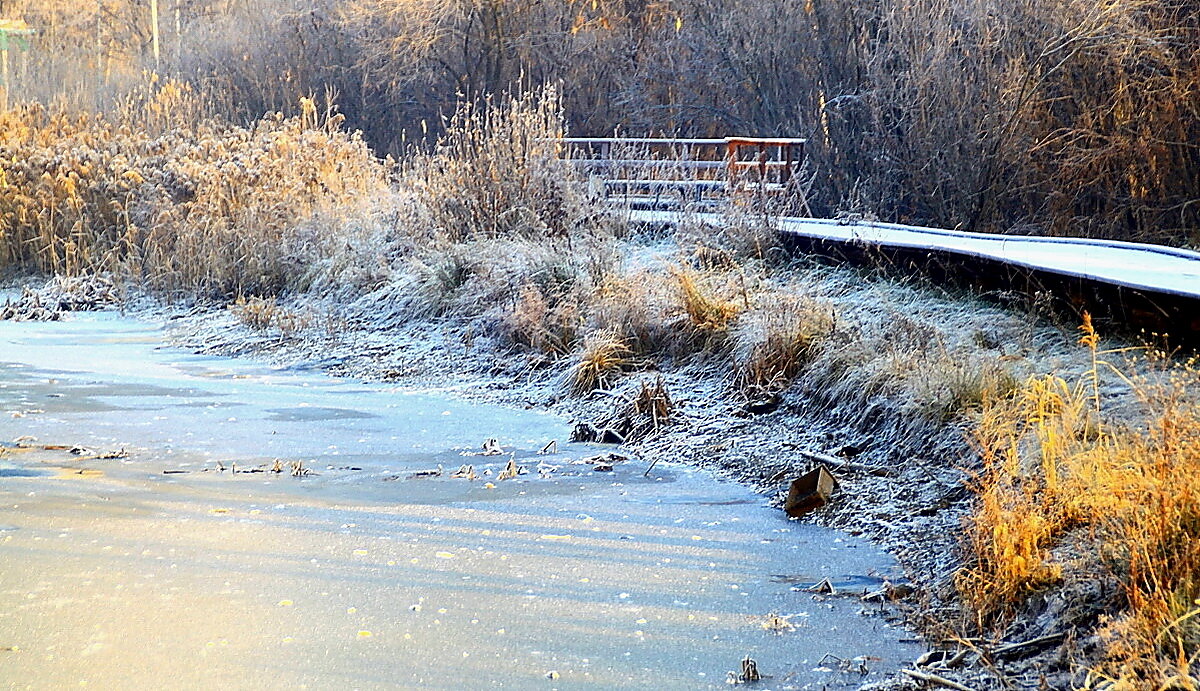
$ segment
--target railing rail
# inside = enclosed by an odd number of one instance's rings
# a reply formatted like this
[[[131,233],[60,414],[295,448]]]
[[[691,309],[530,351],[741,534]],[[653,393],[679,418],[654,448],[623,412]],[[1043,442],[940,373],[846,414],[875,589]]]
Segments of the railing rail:
[[[737,137],[716,138],[586,137],[561,138],[564,156],[596,182],[606,197],[618,196],[634,206],[656,208],[678,205],[681,201],[709,205],[748,195],[771,196],[787,192],[798,178],[799,169],[803,162],[806,139]]]

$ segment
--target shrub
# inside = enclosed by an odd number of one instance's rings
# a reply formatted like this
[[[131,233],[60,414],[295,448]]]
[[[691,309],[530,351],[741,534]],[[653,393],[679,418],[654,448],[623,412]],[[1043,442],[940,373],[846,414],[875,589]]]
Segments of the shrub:
[[[404,298],[410,311],[417,316],[437,316],[451,311],[459,292],[478,270],[477,246],[470,244],[440,243],[426,249],[421,256],[412,257],[407,268],[407,280],[409,287]]]
[[[432,153],[415,153],[405,167],[402,184],[411,187],[429,211],[430,217],[438,231],[453,239],[512,237],[562,237],[591,230],[605,221],[573,173],[573,168],[559,158],[560,139],[565,131],[558,94],[551,86],[525,95],[507,96],[479,105],[469,101],[460,104]]]
[[[736,388],[749,398],[768,397],[785,389],[812,358],[815,350],[834,330],[836,323],[833,308],[830,304],[796,295],[777,293],[766,293],[756,297],[757,306],[743,314],[739,320],[735,335],[734,358],[734,380]]]
[[[1003,398],[1018,388],[1019,384],[1010,371],[993,358],[978,355],[968,351],[948,352],[936,352],[925,358],[921,364],[919,373],[914,373],[911,387],[915,406],[921,415],[938,422],[945,422],[965,413],[981,409],[985,400],[992,398]]]
[[[675,316],[671,312],[678,302],[677,294],[669,279],[660,273],[641,269],[630,273],[612,272],[599,283],[592,296],[590,320],[595,330],[619,335],[633,354],[646,355],[666,348],[677,331],[677,326],[671,323]]]

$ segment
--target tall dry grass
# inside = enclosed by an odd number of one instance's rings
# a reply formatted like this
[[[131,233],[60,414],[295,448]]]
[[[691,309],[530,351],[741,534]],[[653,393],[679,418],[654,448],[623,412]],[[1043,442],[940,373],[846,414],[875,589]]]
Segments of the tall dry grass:
[[[460,103],[431,152],[413,151],[405,163],[404,181],[423,202],[437,231],[451,239],[528,237],[569,239],[589,233],[598,222],[596,205],[588,199],[572,167],[560,158],[561,140],[566,130],[559,93],[551,86],[518,95],[502,97],[480,104],[467,101]]]
[[[410,149],[395,184],[408,204],[405,223],[411,246],[399,280],[411,287],[402,299],[408,311],[417,316],[440,315],[483,322],[483,330],[499,338],[501,342],[557,358],[571,353],[585,339],[587,314],[595,294],[620,260],[615,243],[622,230],[617,218],[586,190],[586,186],[562,159],[559,141],[565,130],[559,96],[553,88],[545,87],[519,96],[503,97],[484,104],[461,103],[432,150]]]
[[[1117,682],[1120,688],[1195,688],[1200,682],[1197,666],[1200,648],[1200,403],[1194,395],[1200,376],[1195,362],[1158,364],[1155,375],[1135,383],[1146,412],[1144,426],[1106,421],[1099,380],[1109,368],[1089,322],[1085,321],[1083,342],[1093,355],[1094,365],[1084,378],[1072,385],[1055,375],[1029,379],[1013,397],[988,399],[975,434],[985,465],[976,485],[980,500],[970,533],[976,563],[959,575],[959,589],[985,627],[1005,623],[1027,597],[1073,575],[1103,571],[1120,584],[1120,599],[1107,604],[1112,615],[1103,630],[1107,656],[1094,675]]]
[[[671,324],[673,312],[677,303],[677,291],[664,273],[646,268],[611,271],[596,287],[589,312],[588,328],[595,332],[613,334],[627,345],[634,354],[643,355],[667,351],[677,330]]]
[[[800,373],[817,355],[818,350],[836,328],[836,312],[832,304],[800,295],[766,291],[756,296],[755,307],[740,318],[736,331],[734,351],[734,386],[752,399],[764,398],[786,390]]]
[[[320,221],[336,225],[368,210],[370,200],[387,195],[387,170],[357,135],[342,133],[336,113],[320,113],[312,99],[303,99],[300,116],[267,115],[247,128],[196,118],[194,94],[184,85],[169,80],[127,100],[116,117],[52,110],[32,103],[0,114],[0,267],[22,265],[51,275],[104,271],[125,275],[151,289],[218,295],[270,294],[299,284],[329,235],[316,226]]]
[[[698,271],[686,266],[676,266],[667,268],[675,283],[679,307],[683,308],[679,324],[689,346],[704,351],[722,351],[728,343],[731,329],[740,314],[749,304],[749,297],[744,285],[739,285],[720,272]]]
[[[1192,0],[1010,0],[919,0],[902,4],[864,0],[672,0],[668,2],[537,2],[533,0],[227,0],[163,4],[159,59],[152,55],[148,9],[143,1],[8,0],[5,15],[24,18],[39,31],[28,52],[12,50],[12,97],[105,112],[152,69],[188,81],[218,115],[236,122],[254,121],[265,112],[297,113],[296,93],[336,93],[346,115],[380,154],[401,155],[414,138],[434,139],[445,130],[442,118],[465,100],[484,110],[487,99],[528,90],[529,84],[562,84],[563,112],[578,134],[783,135],[808,137],[809,189],[798,207],[828,218],[849,207],[889,220],[985,230],[1102,236],[1197,244],[1200,116],[1200,15]]]

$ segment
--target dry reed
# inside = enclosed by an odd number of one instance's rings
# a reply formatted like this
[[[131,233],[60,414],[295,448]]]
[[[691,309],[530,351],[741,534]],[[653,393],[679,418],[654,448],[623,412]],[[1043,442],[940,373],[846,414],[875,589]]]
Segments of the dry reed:
[[[340,132],[338,115],[319,114],[312,100],[303,99],[301,115],[292,119],[270,114],[247,129],[205,121],[189,122],[181,111],[188,102],[186,88],[169,81],[129,110],[126,117],[153,123],[159,134],[97,115],[71,114],[28,104],[0,115],[0,216],[5,230],[0,235],[0,267],[19,265],[50,274],[74,275],[107,270],[154,290],[230,296],[242,294],[270,295],[299,284],[305,275],[296,269],[312,263],[325,240],[312,226],[316,219],[335,220],[362,214],[368,201],[386,193],[386,170],[357,136]]]
[[[1112,614],[1105,628],[1106,656],[1095,672],[1125,688],[1193,688],[1200,683],[1195,666],[1200,653],[1200,461],[1200,404],[1193,396],[1200,379],[1194,362],[1167,364],[1156,379],[1135,383],[1147,412],[1145,427],[1129,427],[1105,421],[1099,379],[1109,368],[1089,320],[1085,320],[1083,342],[1093,356],[1093,368],[1074,386],[1055,376],[1032,378],[1013,397],[988,399],[975,436],[985,464],[976,486],[980,500],[970,533],[976,563],[959,575],[960,590],[983,625],[1004,624],[1026,597],[1076,573],[1107,572],[1120,584],[1121,600],[1107,603]]]

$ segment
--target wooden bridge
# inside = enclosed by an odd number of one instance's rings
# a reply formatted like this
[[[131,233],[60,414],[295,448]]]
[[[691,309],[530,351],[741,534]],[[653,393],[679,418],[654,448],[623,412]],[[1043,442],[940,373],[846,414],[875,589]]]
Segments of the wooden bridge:
[[[906,273],[918,272],[942,284],[962,286],[994,296],[1047,296],[1062,315],[1072,320],[1087,309],[1110,329],[1138,338],[1154,333],[1169,335],[1171,343],[1200,347],[1200,252],[1131,242],[974,233],[864,221],[846,221],[767,215],[754,202],[789,194],[803,196],[799,183],[805,140],[730,137],[722,139],[572,138],[563,140],[566,155],[587,175],[594,188],[627,210],[631,223],[672,226],[687,220],[718,226],[728,221],[718,210],[731,202],[773,225],[789,248],[842,261],[888,265]]]
[[[735,197],[777,196],[794,190],[804,156],[805,139],[732,137],[724,138],[627,138],[563,138],[564,156],[586,174],[597,192],[635,208],[715,207]]]

